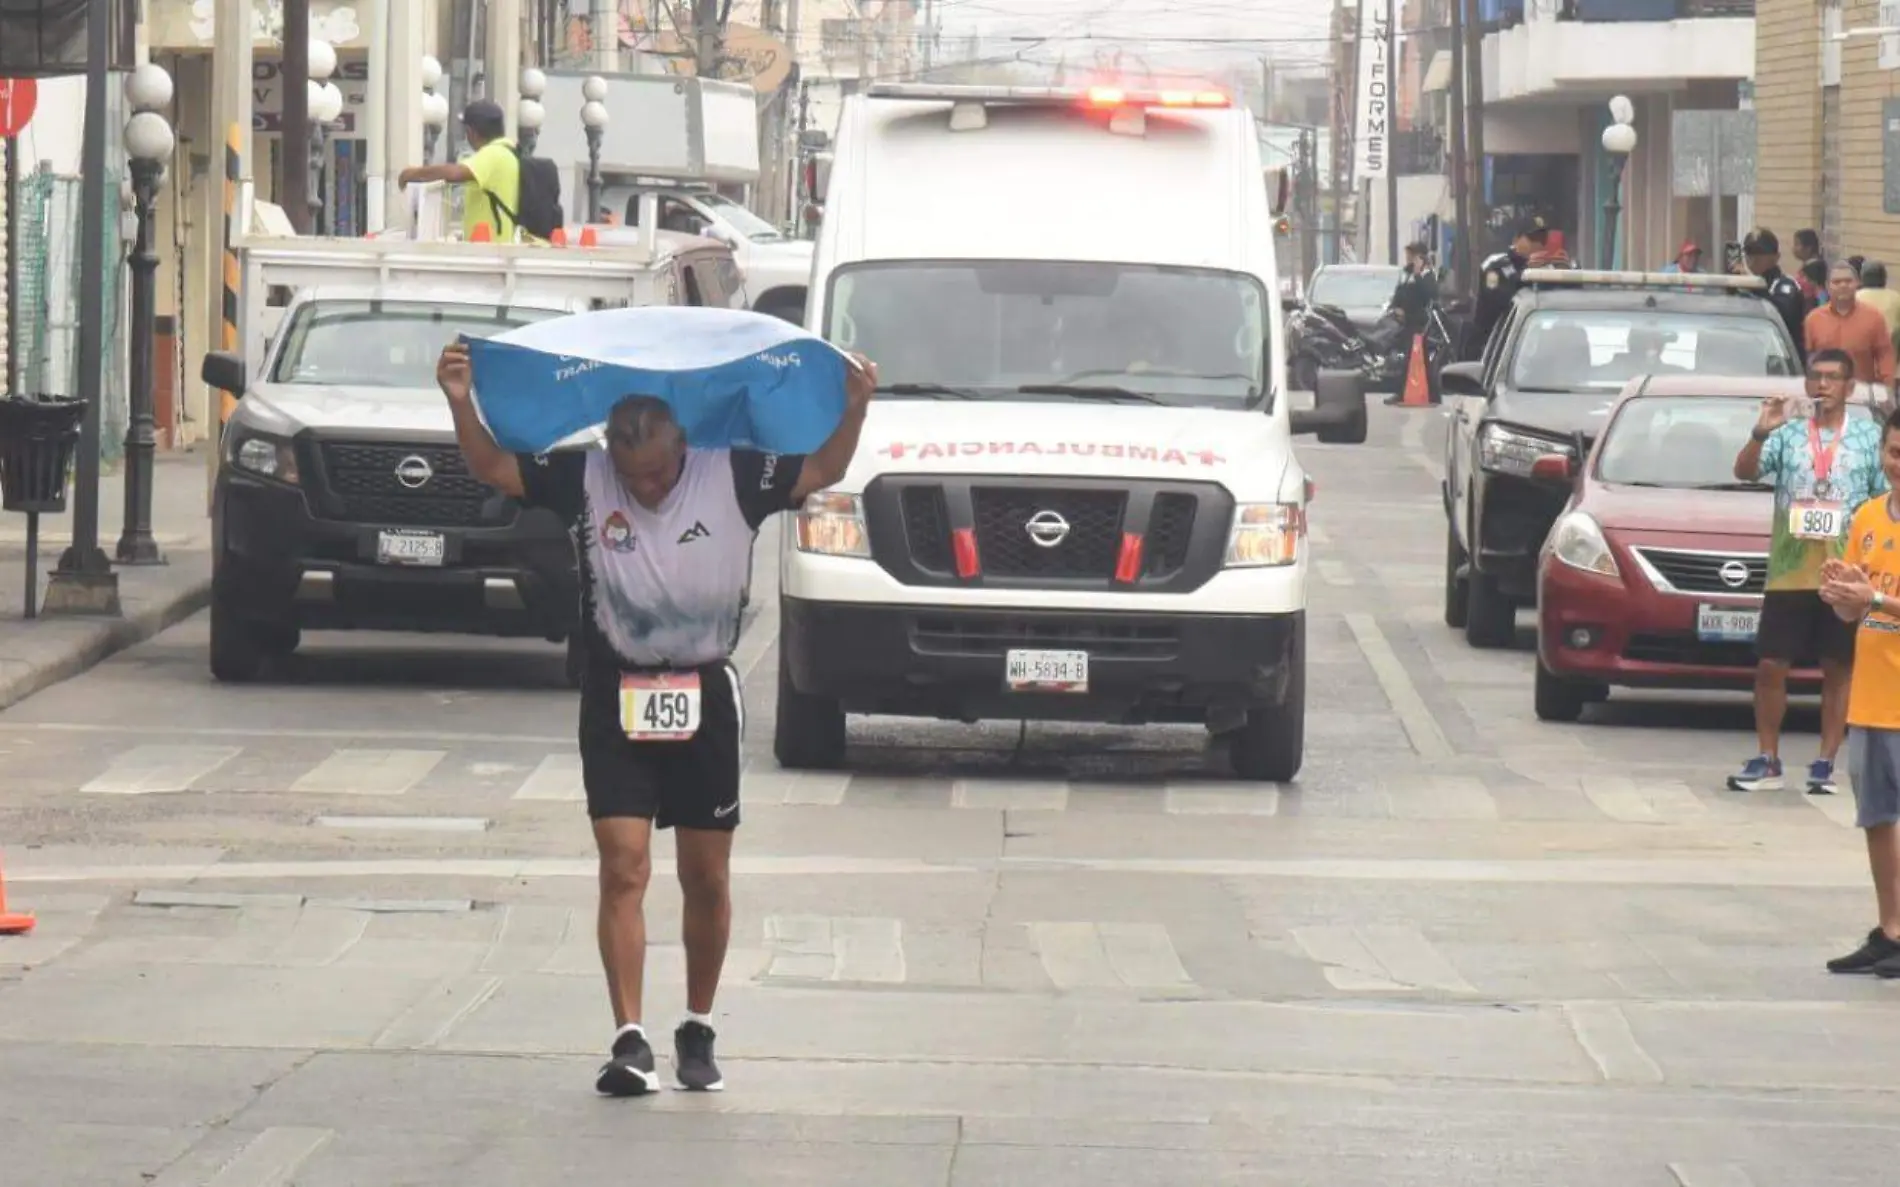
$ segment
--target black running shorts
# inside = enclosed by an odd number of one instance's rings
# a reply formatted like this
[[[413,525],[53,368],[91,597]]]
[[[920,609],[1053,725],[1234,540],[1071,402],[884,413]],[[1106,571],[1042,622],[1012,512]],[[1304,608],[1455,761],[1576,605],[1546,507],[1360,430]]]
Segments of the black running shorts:
[[[1854,656],[1857,625],[1844,622],[1821,598],[1818,591],[1800,590],[1775,590],[1764,593],[1755,648],[1760,659],[1785,663],[1798,667],[1810,667],[1824,660],[1850,665]]]
[[[681,741],[634,741],[627,736],[620,722],[619,680],[609,671],[590,670],[583,682],[579,730],[579,748],[589,815],[594,819],[635,817],[652,820],[656,828],[733,829],[740,823],[739,786],[744,710],[738,675],[729,662],[720,661],[698,668],[701,686],[701,722],[693,738]]]

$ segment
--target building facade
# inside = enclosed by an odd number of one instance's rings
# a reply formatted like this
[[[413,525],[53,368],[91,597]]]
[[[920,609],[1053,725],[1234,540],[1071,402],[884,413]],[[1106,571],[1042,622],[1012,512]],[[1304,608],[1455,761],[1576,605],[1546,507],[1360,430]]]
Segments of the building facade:
[[[1879,32],[1900,22],[1876,0],[1760,0],[1755,96],[1760,148],[1756,221],[1776,231],[1786,252],[1795,229],[1816,228],[1829,259],[1858,254],[1900,264],[1900,132],[1900,37]]]

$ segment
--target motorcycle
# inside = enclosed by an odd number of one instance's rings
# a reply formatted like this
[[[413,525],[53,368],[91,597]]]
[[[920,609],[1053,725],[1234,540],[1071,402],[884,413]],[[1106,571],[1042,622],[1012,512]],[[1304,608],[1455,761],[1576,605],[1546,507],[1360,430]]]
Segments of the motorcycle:
[[[1291,328],[1297,343],[1289,364],[1289,382],[1292,390],[1315,390],[1320,369],[1358,372],[1369,391],[1397,391],[1403,389],[1411,344],[1399,311],[1387,304],[1374,328],[1362,332],[1342,308],[1316,303],[1294,313]],[[1429,311],[1426,332],[1429,364],[1436,367],[1451,339],[1440,311],[1435,307]]]

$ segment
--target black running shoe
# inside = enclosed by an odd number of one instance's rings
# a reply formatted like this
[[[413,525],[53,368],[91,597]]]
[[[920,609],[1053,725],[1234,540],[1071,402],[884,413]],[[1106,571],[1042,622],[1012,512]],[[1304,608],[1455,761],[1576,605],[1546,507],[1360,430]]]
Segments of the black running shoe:
[[[596,1083],[597,1091],[605,1095],[617,1097],[634,1097],[657,1091],[659,1083],[653,1050],[641,1031],[628,1031],[616,1037],[610,1058],[599,1070]]]
[[[675,1069],[678,1088],[690,1091],[719,1091],[723,1089],[723,1079],[714,1058],[715,1032],[710,1026],[694,1021],[688,1021],[681,1024],[675,1032]]]
[[[1878,926],[1869,933],[1864,944],[1852,953],[1829,961],[1826,967],[1830,973],[1841,974],[1878,973],[1883,976],[1900,976],[1900,943],[1888,937]],[[1883,972],[1876,966],[1892,965],[1895,972]]]

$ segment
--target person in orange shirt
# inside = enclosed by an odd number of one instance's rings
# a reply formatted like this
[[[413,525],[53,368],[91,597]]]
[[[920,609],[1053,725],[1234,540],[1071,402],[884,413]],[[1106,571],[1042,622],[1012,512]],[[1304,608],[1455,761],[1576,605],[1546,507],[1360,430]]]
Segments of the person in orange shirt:
[[[1895,346],[1885,319],[1873,305],[1858,300],[1859,276],[1850,264],[1843,262],[1834,265],[1828,275],[1828,302],[1808,313],[1804,325],[1805,350],[1810,355],[1819,350],[1834,348],[1846,351],[1852,360],[1856,379],[1877,384],[1891,394],[1896,372]]]
[[[1850,774],[1857,803],[1857,825],[1864,830],[1880,920],[1858,950],[1827,963],[1830,973],[1870,973],[1888,979],[1900,978],[1900,410],[1889,414],[1882,428],[1880,463],[1892,490],[1884,497],[1865,501],[1853,517],[1844,556],[1824,563],[1821,596],[1843,621],[1858,624],[1855,661],[1849,690],[1847,751]]]

